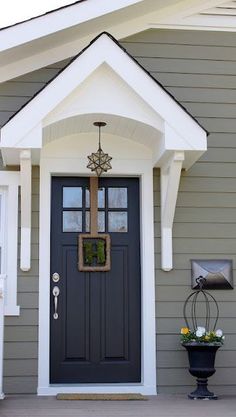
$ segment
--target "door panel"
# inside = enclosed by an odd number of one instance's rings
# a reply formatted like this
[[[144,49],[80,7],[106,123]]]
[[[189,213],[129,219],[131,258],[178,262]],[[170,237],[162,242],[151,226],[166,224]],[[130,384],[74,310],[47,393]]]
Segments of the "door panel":
[[[59,272],[60,278],[59,283],[54,283],[51,278],[51,319],[50,342],[50,383],[117,383],[140,382],[140,331],[141,325],[140,296],[139,189],[139,180],[134,178],[127,179],[121,178],[99,178],[99,190],[99,211],[104,213],[103,230],[107,233],[111,230],[117,230],[111,232],[111,270],[107,272],[84,272],[78,271],[78,232],[87,232],[89,227],[88,217],[89,205],[88,198],[89,178],[54,177],[52,181],[51,252],[51,276],[55,272]],[[55,300],[52,294],[52,290],[55,285],[59,286],[60,293],[58,297],[58,320],[53,319]]]

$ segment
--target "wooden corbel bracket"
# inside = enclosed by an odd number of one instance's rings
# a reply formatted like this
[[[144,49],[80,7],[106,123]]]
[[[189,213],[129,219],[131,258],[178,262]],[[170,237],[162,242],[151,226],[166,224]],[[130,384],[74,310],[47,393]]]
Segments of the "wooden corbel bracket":
[[[173,259],[172,236],[172,230],[179,186],[181,174],[182,167],[184,159],[184,152],[180,151],[175,151],[172,155],[167,162],[161,168],[161,251],[162,269],[165,271],[170,271],[173,267]]]

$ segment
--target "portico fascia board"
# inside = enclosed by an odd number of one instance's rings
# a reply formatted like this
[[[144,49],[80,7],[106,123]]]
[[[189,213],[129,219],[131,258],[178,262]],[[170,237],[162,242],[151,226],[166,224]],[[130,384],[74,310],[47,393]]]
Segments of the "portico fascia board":
[[[63,71],[23,108],[2,128],[1,137],[1,147],[17,147],[26,136],[42,122],[44,118],[94,71],[105,62],[119,76],[164,120],[171,126],[175,126],[176,132],[188,142],[191,138],[192,147],[198,149],[199,142],[206,142],[206,132],[163,88],[133,59],[122,49],[110,35],[103,33],[96,39],[67,67]],[[38,135],[38,148],[42,146],[40,132]],[[32,148],[37,146],[35,140]]]

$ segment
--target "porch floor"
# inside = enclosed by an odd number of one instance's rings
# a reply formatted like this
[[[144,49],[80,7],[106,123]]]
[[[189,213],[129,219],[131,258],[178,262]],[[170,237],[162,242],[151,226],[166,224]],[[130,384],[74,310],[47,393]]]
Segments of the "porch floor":
[[[191,417],[199,417],[199,415],[210,417],[235,417],[236,403],[236,396],[222,396],[216,401],[200,401],[188,400],[186,396],[174,395],[159,395],[157,396],[149,397],[148,401],[66,401],[58,400],[54,397],[20,396],[9,396],[0,402],[0,416],[3,417],[117,417]]]

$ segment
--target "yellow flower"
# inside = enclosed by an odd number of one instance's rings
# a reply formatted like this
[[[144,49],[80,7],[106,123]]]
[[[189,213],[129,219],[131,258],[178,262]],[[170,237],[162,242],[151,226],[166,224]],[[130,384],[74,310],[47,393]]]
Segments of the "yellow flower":
[[[189,333],[190,332],[189,328],[185,327],[181,328],[181,334],[185,335]]]
[[[208,341],[210,338],[210,336],[206,335],[204,338],[204,340]]]

